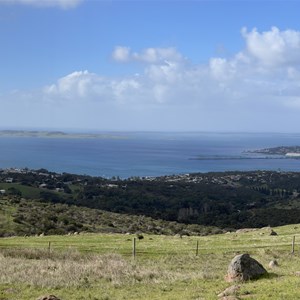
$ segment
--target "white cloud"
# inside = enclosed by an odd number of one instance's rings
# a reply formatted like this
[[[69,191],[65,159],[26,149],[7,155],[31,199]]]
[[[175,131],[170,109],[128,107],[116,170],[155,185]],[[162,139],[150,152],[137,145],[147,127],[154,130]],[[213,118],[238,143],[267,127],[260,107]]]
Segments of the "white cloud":
[[[249,32],[248,32],[246,28],[242,28],[242,34],[245,39],[248,52],[261,63],[268,66],[272,67],[276,67],[291,64],[300,64],[300,32],[291,30],[280,31],[277,27],[273,27],[270,31],[259,33],[256,28]]]
[[[112,54],[112,58],[116,61],[122,62],[126,62],[129,61],[130,57],[130,48],[126,47],[118,46],[116,46]]]
[[[185,70],[184,69],[182,65],[177,63],[165,61],[164,63],[158,64],[153,64],[148,67],[145,69],[145,73],[149,79],[150,80],[154,82],[157,82],[170,84],[175,83],[181,79],[183,74],[181,73]]]
[[[213,77],[217,78],[215,79],[220,79],[225,80],[229,77],[230,69],[231,69],[228,65],[228,63],[226,59],[222,58],[212,58],[211,60],[210,58],[209,66]]]
[[[86,71],[76,71],[59,79],[56,83],[45,87],[44,88],[42,93],[46,99],[53,98],[61,99],[60,101],[68,100],[72,102],[79,102],[86,103],[91,101],[100,102],[106,102],[106,101],[119,103],[131,101],[130,98],[133,92],[140,89],[139,82],[134,78],[124,78],[120,80],[110,80],[85,70]]]
[[[172,47],[164,48],[147,48],[139,52],[132,52],[129,47],[117,46],[114,50],[112,56],[114,60],[122,62],[137,61],[146,63],[153,64],[161,63],[167,61],[177,62],[184,61],[183,57],[176,49]]]
[[[132,53],[132,59],[148,63],[157,63],[167,61],[174,61],[178,62],[183,60],[183,59],[182,55],[174,48],[171,47],[167,48],[149,48],[145,49],[140,53],[136,52]]]
[[[76,96],[83,97],[87,97],[89,92],[90,93],[92,89],[93,91],[93,87],[97,86],[101,80],[97,75],[89,73],[86,69],[85,71],[77,71],[70,74],[58,80],[57,84],[52,84],[51,86],[45,87],[45,92],[49,94],[60,95],[68,98]]]
[[[68,9],[77,7],[78,5],[84,1],[85,0],[0,0],[0,4],[16,4],[29,5],[39,7],[58,7],[64,9]]]
[[[231,57],[212,57],[206,64],[198,65],[189,61],[174,48],[149,48],[139,52],[134,52],[130,48],[117,46],[111,55],[117,62],[134,62],[139,61],[145,63],[143,71],[136,75],[130,75],[119,78],[112,78],[86,71],[72,72],[40,90],[27,94],[20,92],[10,97],[19,101],[20,113],[29,105],[34,110],[52,111],[62,124],[68,120],[77,123],[74,116],[65,117],[63,111],[72,112],[86,123],[83,127],[105,124],[105,128],[118,129],[134,129],[137,123],[145,125],[136,129],[213,130],[280,130],[280,126],[294,129],[300,107],[300,59],[297,51],[299,47],[300,33],[292,30],[281,31],[274,27],[270,31],[260,33],[255,29],[249,32],[242,30],[245,41],[245,48]]]

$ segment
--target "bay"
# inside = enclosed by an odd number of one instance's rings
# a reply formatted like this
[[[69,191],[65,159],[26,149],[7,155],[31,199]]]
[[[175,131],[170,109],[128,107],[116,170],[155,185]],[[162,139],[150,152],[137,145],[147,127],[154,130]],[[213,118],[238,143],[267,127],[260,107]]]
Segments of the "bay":
[[[157,176],[188,173],[205,172],[265,170],[300,171],[300,159],[283,159],[249,156],[245,151],[278,146],[291,146],[300,145],[300,134],[258,133],[159,133],[125,132],[117,134],[122,138],[47,138],[25,137],[0,137],[0,168],[26,168],[35,169],[44,168],[50,171],[92,175],[107,177],[118,176],[125,178],[136,176]]]

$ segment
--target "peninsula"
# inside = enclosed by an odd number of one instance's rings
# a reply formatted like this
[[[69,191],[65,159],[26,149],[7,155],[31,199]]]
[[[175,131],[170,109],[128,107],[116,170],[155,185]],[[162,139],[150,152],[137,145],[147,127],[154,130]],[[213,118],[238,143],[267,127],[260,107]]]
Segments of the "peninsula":
[[[124,139],[128,137],[124,135],[116,133],[115,134],[111,133],[68,133],[61,131],[49,131],[27,130],[0,130],[0,137],[24,137],[45,138],[84,138],[105,139]]]
[[[282,155],[290,157],[299,157],[300,159],[300,146],[279,146],[277,147],[267,148],[249,151],[246,152],[251,153],[264,154],[271,155]]]

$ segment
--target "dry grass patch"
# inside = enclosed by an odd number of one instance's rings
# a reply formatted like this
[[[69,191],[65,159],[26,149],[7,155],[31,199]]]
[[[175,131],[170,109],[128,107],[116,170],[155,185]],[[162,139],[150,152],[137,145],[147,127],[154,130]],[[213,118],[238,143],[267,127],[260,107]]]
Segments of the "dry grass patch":
[[[141,263],[126,259],[117,254],[109,254],[101,255],[91,254],[85,255],[73,250],[64,252],[60,251],[50,251],[39,249],[11,249],[9,250],[3,250],[0,254],[0,263],[2,271],[0,275],[0,284],[25,284],[34,287],[56,288],[67,287],[89,287],[98,283],[103,280],[116,286],[120,286],[126,284],[133,284],[139,282],[146,283],[160,283],[173,282],[177,280],[188,280],[214,277],[205,266],[202,271],[194,269],[187,271],[187,265],[190,265],[192,257],[187,257],[174,261],[163,259],[154,264],[150,261]]]
[[[20,238],[16,237],[0,239],[0,298],[12,300],[29,300],[36,299],[40,294],[53,293],[58,295],[61,299],[84,300],[113,300],[122,300],[126,299],[139,300],[167,300],[198,299],[213,300],[217,299],[217,295],[230,286],[224,279],[229,263],[236,254],[247,252],[267,268],[269,275],[257,280],[243,283],[237,297],[243,299],[299,299],[299,278],[297,274],[300,270],[300,232],[290,226],[277,228],[278,236],[270,236],[262,230],[239,234],[234,233],[214,236],[200,237],[188,237],[152,236],[144,235],[144,239],[137,242],[137,255],[134,261],[131,256],[132,236],[124,235],[107,235],[51,236]],[[296,236],[295,254],[291,256],[291,242],[294,235]],[[275,259],[279,262],[277,268],[268,268],[269,262]],[[199,253],[197,257],[195,251],[196,241],[199,241]],[[51,242],[51,252],[48,251],[48,242]]]

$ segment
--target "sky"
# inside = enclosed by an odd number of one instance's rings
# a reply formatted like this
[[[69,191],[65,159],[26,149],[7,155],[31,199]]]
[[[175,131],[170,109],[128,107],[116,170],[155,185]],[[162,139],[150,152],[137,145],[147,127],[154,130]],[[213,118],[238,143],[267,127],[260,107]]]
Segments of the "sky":
[[[138,1],[92,0],[0,0],[0,100],[1,106],[0,129],[35,129],[85,131],[176,131],[300,132],[300,1],[260,0],[202,0],[142,0]]]

